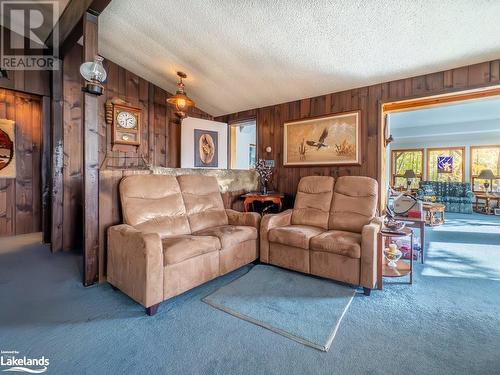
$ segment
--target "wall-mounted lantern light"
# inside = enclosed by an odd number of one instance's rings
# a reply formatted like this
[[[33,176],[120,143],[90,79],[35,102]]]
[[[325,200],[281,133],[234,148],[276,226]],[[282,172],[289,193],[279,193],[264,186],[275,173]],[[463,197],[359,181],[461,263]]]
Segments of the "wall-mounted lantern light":
[[[82,91],[92,94],[97,95],[101,95],[103,92],[103,87],[102,83],[104,83],[106,79],[107,75],[102,63],[103,57],[96,55],[93,62],[87,62],[83,63],[80,67],[80,73],[86,82],[84,87],[82,87]]]

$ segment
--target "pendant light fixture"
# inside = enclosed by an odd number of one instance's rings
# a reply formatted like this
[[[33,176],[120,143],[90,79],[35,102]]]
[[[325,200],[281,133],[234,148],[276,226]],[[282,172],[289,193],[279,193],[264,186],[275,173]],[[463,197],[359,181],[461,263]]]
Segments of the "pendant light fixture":
[[[177,84],[177,90],[175,95],[167,99],[167,103],[171,104],[176,106],[177,111],[174,113],[180,118],[186,118],[186,112],[188,108],[195,105],[194,101],[189,98],[186,93],[184,89],[185,86],[182,80],[188,77],[184,72],[177,71],[177,74],[179,78],[179,82]]]

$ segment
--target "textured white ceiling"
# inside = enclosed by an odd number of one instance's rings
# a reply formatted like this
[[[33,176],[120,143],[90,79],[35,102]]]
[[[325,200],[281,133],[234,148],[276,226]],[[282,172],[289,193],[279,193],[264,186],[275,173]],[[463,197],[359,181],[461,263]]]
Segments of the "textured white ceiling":
[[[500,58],[500,0],[276,0],[272,1],[258,0],[114,0],[100,16],[100,54],[171,92],[175,90],[175,70],[182,70],[187,73],[186,88],[199,107],[213,115],[224,114],[427,73],[494,59]]]

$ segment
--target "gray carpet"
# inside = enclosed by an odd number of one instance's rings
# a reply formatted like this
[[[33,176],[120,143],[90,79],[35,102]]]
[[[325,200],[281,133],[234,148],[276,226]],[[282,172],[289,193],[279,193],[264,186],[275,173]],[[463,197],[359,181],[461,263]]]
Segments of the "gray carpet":
[[[248,273],[204,298],[203,301],[221,310],[265,328],[308,346],[324,351],[328,351],[342,319],[350,304],[355,294],[355,290],[347,286],[338,284],[326,279],[313,277],[267,265],[256,265]]]
[[[142,308],[120,292],[114,292],[107,284],[84,289],[81,283],[81,257],[69,253],[52,255],[46,246],[26,243],[14,250],[11,244],[0,241],[0,350],[17,350],[23,355],[44,356],[50,359],[48,374],[352,374],[498,374],[500,366],[500,218],[492,216],[447,214],[448,224],[428,231],[429,250],[426,265],[417,264],[414,286],[386,284],[384,292],[373,292],[369,298],[357,293],[344,317],[329,352],[322,352],[220,311],[204,303],[200,300],[249,271],[246,267],[163,303],[155,317],[147,317]]]

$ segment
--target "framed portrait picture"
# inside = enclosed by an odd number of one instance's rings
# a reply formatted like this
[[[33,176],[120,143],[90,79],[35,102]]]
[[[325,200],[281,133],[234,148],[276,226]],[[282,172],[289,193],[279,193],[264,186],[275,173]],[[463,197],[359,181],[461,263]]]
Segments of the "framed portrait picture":
[[[288,122],[284,123],[283,162],[283,166],[355,165],[361,165],[360,118],[360,111],[353,111],[325,116]]]
[[[218,132],[200,129],[194,129],[194,167],[218,167]]]
[[[16,178],[16,165],[15,142],[15,133],[14,122],[9,120],[4,119],[0,119],[0,178]]]

